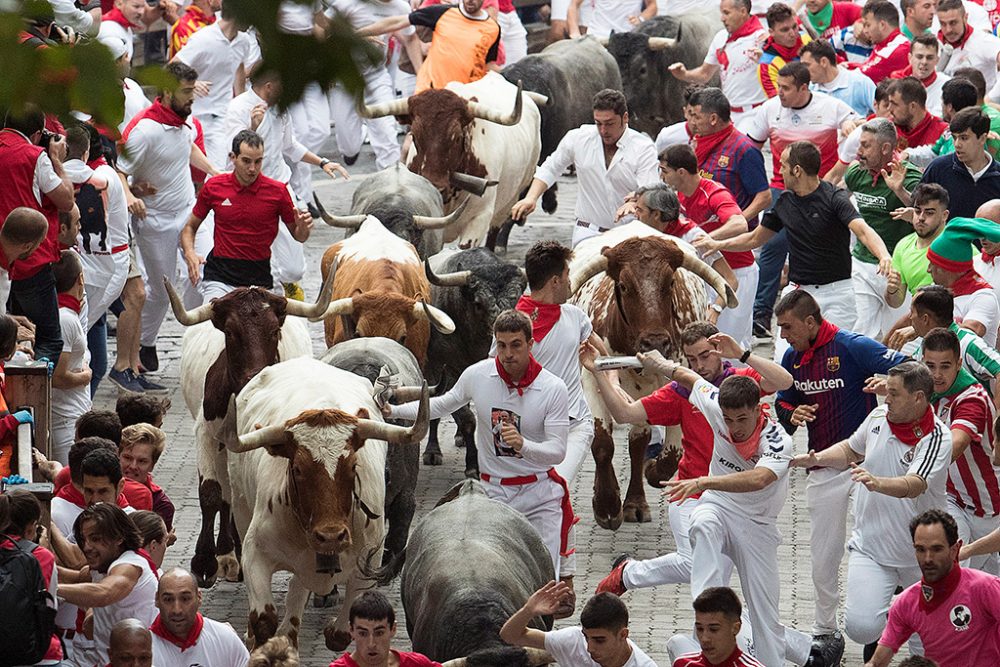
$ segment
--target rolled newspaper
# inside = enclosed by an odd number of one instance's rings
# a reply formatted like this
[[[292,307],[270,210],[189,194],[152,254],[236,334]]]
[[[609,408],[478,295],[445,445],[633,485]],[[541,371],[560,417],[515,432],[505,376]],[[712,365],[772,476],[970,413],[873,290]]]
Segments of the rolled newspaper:
[[[17,432],[17,473],[28,480],[29,484],[33,481],[32,474],[32,423],[23,423],[18,425]]]

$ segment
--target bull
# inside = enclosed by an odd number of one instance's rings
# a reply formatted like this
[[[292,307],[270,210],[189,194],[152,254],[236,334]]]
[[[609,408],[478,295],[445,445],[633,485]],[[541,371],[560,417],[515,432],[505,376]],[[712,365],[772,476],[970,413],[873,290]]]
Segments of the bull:
[[[528,667],[553,662],[546,652],[509,646],[500,639],[499,631],[508,618],[519,609],[533,592],[555,577],[552,561],[538,533],[519,512],[500,502],[488,498],[478,481],[467,480],[452,490],[439,505],[420,521],[410,538],[402,571],[401,592],[408,634],[412,638],[413,649],[436,661],[443,662],[450,667],[465,667],[464,657],[477,653],[476,664],[500,667]],[[542,630],[552,629],[552,618],[533,619],[532,626]]]
[[[366,177],[354,192],[349,216],[330,215],[314,195],[314,200],[323,219],[329,225],[351,230],[348,235],[358,228],[369,214],[378,218],[387,229],[415,247],[420,257],[429,257],[442,249],[442,229],[455,222],[465,209],[465,202],[448,215],[443,214],[444,206],[440,192],[426,179],[410,171],[400,163]]]
[[[324,281],[333,280],[333,299],[323,316],[327,347],[357,337],[386,337],[399,343],[412,352],[420,367],[424,366],[431,326],[441,333],[450,334],[456,329],[454,323],[445,313],[426,302],[430,295],[430,287],[422,269],[421,261],[414,246],[388,231],[376,217],[368,216],[355,234],[329,247],[323,255],[321,266]]]
[[[345,341],[330,349],[321,359],[325,363],[365,378],[374,384],[385,371],[391,374],[400,385],[418,386],[424,381],[417,362],[411,352],[394,341],[383,338],[364,338]],[[384,559],[389,559],[402,551],[405,545],[416,506],[415,493],[419,469],[419,446],[391,448],[388,453],[385,475],[386,482],[384,515],[388,523]]]
[[[704,63],[708,47],[720,26],[718,18],[710,14],[692,13],[679,16],[658,16],[642,23],[632,32],[612,33],[606,46],[616,61],[621,75],[623,91],[628,101],[629,126],[654,138],[663,127],[684,120],[683,107],[683,90],[687,84],[676,79],[667,69],[672,63],[679,62],[692,69]],[[719,85],[716,77],[710,85]]]
[[[540,115],[536,102],[544,103],[542,97],[532,93],[523,93],[520,86],[512,84],[496,73],[492,72],[469,84],[451,82],[445,89],[427,90],[407,98],[365,107],[367,117],[400,116],[411,128],[413,142],[406,158],[407,167],[428,180],[441,192],[447,213],[460,206],[458,194],[463,186],[454,178],[454,174],[463,174],[497,184],[478,193],[482,196],[472,200],[456,222],[444,229],[444,243],[455,241],[463,248],[482,245],[485,241],[492,249],[498,228],[508,219],[511,207],[531,181],[540,151]]]
[[[689,323],[704,318],[708,304],[704,283],[726,298],[728,308],[738,305],[734,291],[714,269],[699,258],[693,247],[681,240],[661,233],[636,220],[578,244],[570,265],[571,301],[590,315],[594,330],[612,354],[631,355],[658,349],[666,358],[682,361],[680,332]],[[677,428],[669,429],[661,456],[644,469],[644,458],[650,439],[650,426],[632,426],[629,433],[630,479],[623,506],[613,465],[614,445],[612,436],[614,423],[600,396],[596,383],[590,373],[583,373],[583,389],[594,418],[595,433],[592,450],[596,465],[593,504],[596,522],[604,528],[616,530],[623,521],[648,522],[651,518],[641,480],[644,472],[651,483],[671,477],[676,471],[681,455]],[[635,400],[648,395],[664,384],[664,378],[631,370],[621,372],[621,387]]]
[[[439,392],[449,389],[468,366],[486,358],[489,352],[493,323],[499,313],[515,306],[526,285],[526,278],[522,269],[499,258],[485,247],[459,251],[447,250],[425,262],[426,275],[431,284],[431,302],[456,321],[462,322],[462,336],[446,336],[432,334],[428,354],[427,374],[429,382],[436,383]],[[457,426],[456,445],[466,448],[466,476],[479,477],[475,441],[475,418],[467,405],[453,415]],[[442,456],[437,435],[438,420],[433,420],[423,458],[424,465],[442,465]]]
[[[372,396],[372,385],[365,379],[313,359],[299,358],[267,367],[248,383],[236,398],[238,441],[229,445],[228,465],[233,491],[233,514],[243,545],[243,569],[249,602],[248,637],[252,647],[261,645],[276,634],[287,634],[295,642],[309,591],[326,596],[337,583],[346,585],[341,613],[323,628],[328,649],[342,651],[350,642],[347,613],[363,581],[361,566],[382,549],[385,520],[376,512],[384,506],[386,448],[420,442],[428,423],[428,392],[424,384],[417,421],[409,428],[384,423]],[[278,621],[271,581],[275,571],[291,571],[282,622]]]
[[[241,288],[190,311],[185,309],[180,297],[169,283],[164,281],[176,321],[188,328],[182,340],[180,379],[183,398],[193,419],[199,477],[199,502],[202,514],[202,524],[190,568],[203,588],[213,585],[220,566],[226,579],[235,581],[239,570],[230,525],[230,491],[224,453],[225,443],[235,439],[235,416],[232,402],[242,388],[263,368],[279,361],[312,354],[311,339],[302,318],[313,318],[325,311],[330,301],[332,282],[325,283],[315,304],[306,304],[279,296],[261,288]],[[216,543],[214,529],[217,514],[219,518],[219,535]]]

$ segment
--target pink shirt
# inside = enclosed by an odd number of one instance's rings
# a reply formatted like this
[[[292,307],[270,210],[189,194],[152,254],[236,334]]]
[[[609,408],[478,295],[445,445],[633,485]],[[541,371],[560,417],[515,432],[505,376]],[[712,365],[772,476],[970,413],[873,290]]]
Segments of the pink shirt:
[[[958,585],[944,601],[928,612],[920,608],[921,582],[911,585],[894,602],[889,612],[887,625],[879,642],[896,652],[915,632],[920,638],[927,657],[937,662],[940,667],[995,667],[1000,664],[1000,651],[997,628],[1000,624],[1000,579],[977,570],[962,568]]]

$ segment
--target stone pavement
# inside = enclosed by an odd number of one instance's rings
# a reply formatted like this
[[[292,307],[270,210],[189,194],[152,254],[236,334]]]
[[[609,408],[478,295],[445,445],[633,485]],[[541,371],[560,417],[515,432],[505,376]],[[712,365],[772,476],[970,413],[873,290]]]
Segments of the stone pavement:
[[[178,542],[167,552],[165,566],[188,566],[201,522],[197,494],[196,452],[193,447],[192,422],[186,410],[178,383],[180,345],[183,329],[170,315],[159,341],[161,370],[155,377],[169,387],[172,406],[164,424],[169,444],[157,467],[156,478],[177,504],[176,527]],[[593,520],[590,501],[595,466],[588,458],[573,486],[574,505],[581,519],[577,529],[579,570],[576,579],[579,612],[616,555],[625,552],[647,559],[674,549],[665,505],[651,488],[645,489],[654,515],[651,524],[625,524],[615,533],[599,528]],[[804,472],[795,469],[792,473],[791,493],[778,523],[784,540],[778,553],[781,576],[781,619],[787,624],[809,632],[813,610],[808,539],[809,523],[805,507]],[[672,634],[691,630],[693,619],[689,586],[677,585],[626,593],[625,599],[631,611],[630,636],[662,666],[668,665],[665,644]],[[513,229],[508,258],[520,262],[530,244],[545,237],[570,242],[572,214],[577,188],[575,176],[560,179],[558,213],[552,217],[538,210],[523,228]],[[463,478],[463,452],[451,445],[455,427],[450,420],[443,420],[441,437],[444,453],[443,467],[422,467],[418,487],[417,522],[451,486]],[[246,628],[247,602],[243,584],[221,582],[204,592],[203,612],[214,619],[230,621],[241,634]],[[364,175],[375,170],[367,145],[358,163],[350,168],[353,180],[332,182],[316,171],[317,191],[328,211],[347,214],[353,189]],[[300,634],[302,665],[325,666],[335,657],[324,645],[322,630],[327,618],[338,609],[316,609],[308,605]],[[318,222],[307,247],[309,272],[304,285],[309,300],[314,298],[319,288],[319,258],[328,245],[341,238],[342,232]],[[627,451],[624,428],[616,430],[616,464],[622,489],[627,485]],[[400,622],[394,646],[409,648],[397,583],[385,591],[395,603]],[[116,387],[104,380],[95,399],[95,407],[113,409]],[[286,573],[274,576],[275,597],[282,610],[287,585]],[[311,330],[317,356],[325,350],[322,326],[314,323]],[[844,665],[861,665],[860,648],[849,644]],[[804,452],[804,437],[796,437],[796,449]],[[578,622],[578,616],[559,623],[563,627]],[[760,352],[770,354],[770,345]]]

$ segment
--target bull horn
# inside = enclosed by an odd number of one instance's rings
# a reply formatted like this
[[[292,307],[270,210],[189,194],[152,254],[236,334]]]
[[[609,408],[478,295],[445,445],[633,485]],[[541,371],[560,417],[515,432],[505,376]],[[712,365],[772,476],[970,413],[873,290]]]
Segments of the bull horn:
[[[227,447],[230,452],[237,453],[245,453],[263,447],[287,443],[287,436],[284,424],[267,426],[239,436],[238,442],[227,441]]]
[[[356,229],[363,223],[367,216],[363,214],[359,215],[337,216],[329,214],[321,203],[316,194],[314,193],[314,202],[321,215],[322,219],[330,226],[338,228],[343,228]]]
[[[556,659],[548,652],[540,649],[532,648],[526,648],[525,650],[528,664],[532,667],[539,667],[543,665],[552,664],[556,663]],[[442,663],[442,667],[466,667],[467,663],[467,658],[463,657],[450,660]]]
[[[332,301],[321,315],[309,318],[310,321],[318,321],[325,320],[329,318],[341,315],[349,315],[353,313],[353,299],[349,297],[339,299]]]
[[[413,314],[418,318],[427,320],[435,329],[444,334],[450,334],[454,332],[456,327],[452,319],[445,312],[421,300],[414,303],[414,310]]]
[[[465,286],[468,282],[473,272],[467,270],[448,273],[439,275],[435,274],[428,260],[425,258],[425,273],[429,282],[433,285],[443,287],[456,287]]]
[[[392,398],[399,403],[403,403],[418,400],[422,397],[424,391],[431,392],[431,388],[427,386],[425,381],[424,386],[402,386],[392,389]]]
[[[373,105],[365,105],[360,110],[360,115],[369,119],[373,119],[388,116],[403,116],[409,114],[409,97],[399,99]]]
[[[184,326],[191,326],[211,319],[213,315],[213,306],[211,302],[202,305],[192,310],[186,310],[180,297],[177,293],[168,279],[164,277],[164,285],[168,295],[172,310],[177,321]]]
[[[446,216],[425,216],[413,215],[414,226],[422,230],[431,230],[444,228],[456,222],[469,203],[470,197],[467,196],[456,209]]]
[[[517,81],[517,92],[513,111],[509,113],[501,113],[483,104],[477,102],[467,101],[468,111],[475,117],[502,125],[509,126],[516,125],[520,120],[523,105],[522,90],[522,81]]]
[[[427,434],[429,423],[429,390],[425,380],[421,388],[418,412],[415,422],[409,427],[404,427],[368,419],[359,419],[355,432],[360,438],[384,440],[391,444],[408,444],[417,443]]]
[[[576,271],[571,271],[570,282],[571,293],[575,294],[588,280],[600,273],[607,270],[608,262],[607,257],[603,253],[599,253]]]
[[[649,37],[647,43],[647,47],[649,50],[658,51],[670,48],[677,44],[677,39],[673,38],[657,37]]]
[[[536,106],[541,107],[547,106],[549,99],[548,97],[539,93],[532,91],[526,91],[524,94],[535,103]]]
[[[705,262],[693,254],[685,252],[683,261],[681,267],[687,270],[701,278],[706,282],[721,296],[726,300],[727,307],[732,308],[736,308],[739,303],[735,293],[732,288],[717,271]]]
[[[498,184],[498,181],[477,177],[460,172],[451,172],[449,178],[449,184],[454,188],[466,191],[480,197],[484,194],[487,188]]]
[[[324,315],[330,303],[332,295],[334,279],[336,274],[336,265],[334,265],[322,287],[315,303],[309,304],[292,299],[286,300],[286,313],[293,316],[302,317],[313,319]]]

